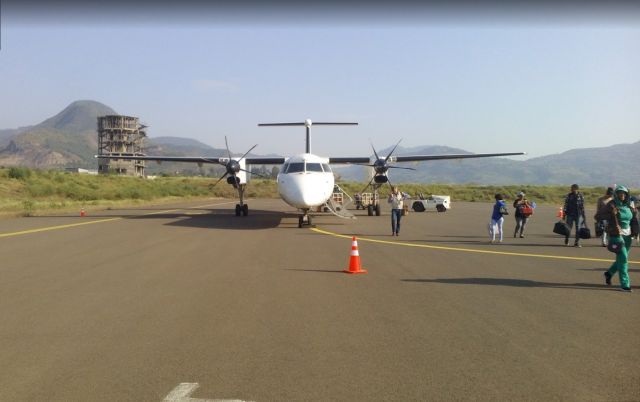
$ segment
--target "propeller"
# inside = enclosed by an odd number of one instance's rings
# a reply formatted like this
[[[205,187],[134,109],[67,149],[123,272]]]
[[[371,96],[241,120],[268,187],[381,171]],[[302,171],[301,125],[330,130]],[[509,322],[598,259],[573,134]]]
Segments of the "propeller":
[[[381,176],[385,176],[387,180],[385,181],[391,186],[391,182],[386,174],[389,169],[394,169],[417,170],[410,167],[404,167],[389,165],[389,162],[393,153],[396,149],[402,140],[401,138],[397,144],[393,147],[387,156],[383,159],[379,156],[373,144],[370,142],[373,151],[376,159],[372,164],[359,164],[357,165],[372,167],[374,170],[374,174],[372,178],[362,190],[361,193],[365,191],[377,177]]]
[[[228,145],[227,137],[225,135],[225,145],[227,150],[229,161],[226,163],[219,163],[225,167],[226,171],[214,184],[215,187],[218,183],[226,177],[229,176],[233,177],[236,186],[238,182],[237,174],[241,171],[247,172],[260,177],[265,177],[264,175],[244,169],[241,166],[239,161],[245,158],[257,145],[257,144],[252,147],[241,157],[237,159],[233,159]]]

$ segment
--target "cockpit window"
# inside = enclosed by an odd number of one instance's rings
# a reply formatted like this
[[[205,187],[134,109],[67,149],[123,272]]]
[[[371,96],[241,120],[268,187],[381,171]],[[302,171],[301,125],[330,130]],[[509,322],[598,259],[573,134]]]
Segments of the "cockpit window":
[[[332,172],[331,168],[330,168],[329,164],[322,164],[322,166],[324,170],[324,172]]]
[[[322,168],[320,163],[306,163],[306,171],[309,172],[322,172]]]
[[[289,163],[288,162],[284,164],[282,168],[282,173],[287,173],[287,170],[289,166]]]
[[[291,173],[304,172],[304,163],[302,162],[293,162],[289,164],[289,167],[286,173]]]

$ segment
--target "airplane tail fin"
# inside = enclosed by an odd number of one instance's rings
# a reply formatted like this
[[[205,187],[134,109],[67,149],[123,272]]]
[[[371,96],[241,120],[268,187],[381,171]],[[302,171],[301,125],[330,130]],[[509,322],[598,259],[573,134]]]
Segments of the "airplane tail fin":
[[[303,122],[297,123],[262,123],[258,124],[259,127],[278,126],[306,126],[306,153],[310,153],[310,127],[313,125],[358,125],[358,123],[346,122],[313,122],[309,119],[307,119]]]

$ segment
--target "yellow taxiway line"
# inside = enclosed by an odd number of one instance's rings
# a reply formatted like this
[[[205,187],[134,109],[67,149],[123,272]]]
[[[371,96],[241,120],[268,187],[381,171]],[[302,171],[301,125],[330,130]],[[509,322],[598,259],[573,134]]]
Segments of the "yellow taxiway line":
[[[75,223],[31,229],[27,230],[5,233],[0,233],[0,238],[17,236],[42,232],[65,229],[75,227],[86,225],[109,222],[131,218],[168,213],[183,210],[195,209],[208,207],[227,204],[231,202],[223,202],[225,203],[210,204],[197,206],[186,208],[182,208],[151,212],[139,215],[135,215],[124,217],[118,217],[94,220]],[[63,218],[66,216],[61,216],[59,217]]]
[[[540,254],[511,252],[454,247],[411,243],[399,241],[392,241],[364,238],[366,237],[358,237],[357,239],[361,241],[399,246],[422,248],[431,249],[463,252],[512,256],[539,258],[556,259],[581,261],[602,262],[612,263],[614,260],[608,259],[564,256]],[[311,228],[312,231],[322,234],[336,237],[352,239],[353,235],[344,235],[316,228]],[[629,261],[628,264],[640,264],[640,261]]]

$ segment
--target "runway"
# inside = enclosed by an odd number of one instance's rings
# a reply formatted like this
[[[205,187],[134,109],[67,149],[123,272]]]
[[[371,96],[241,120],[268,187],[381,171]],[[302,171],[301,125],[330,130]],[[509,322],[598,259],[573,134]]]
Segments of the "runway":
[[[583,241],[584,248],[565,247],[560,237],[551,233],[556,207],[540,206],[528,224],[525,239],[513,238],[514,217],[507,216],[503,244],[489,244],[487,232],[491,203],[454,203],[447,213],[410,213],[402,219],[401,235],[392,238],[388,207],[384,204],[382,217],[368,217],[364,211],[353,211],[359,219],[347,220],[324,214],[314,217],[315,228],[298,229],[296,211],[279,200],[249,200],[249,217],[235,217],[232,211],[235,201],[213,199],[134,209],[91,212],[86,216],[53,216],[0,220],[0,318],[1,401],[178,401],[176,387],[185,383],[200,385],[189,396],[200,400],[291,401],[419,401],[431,400],[518,401],[640,401],[640,250],[635,244],[630,253],[631,294],[618,291],[618,277],[610,288],[604,285],[603,275],[613,256],[594,239]],[[365,275],[346,275],[352,236],[357,237]]]

